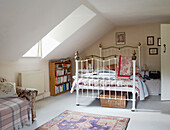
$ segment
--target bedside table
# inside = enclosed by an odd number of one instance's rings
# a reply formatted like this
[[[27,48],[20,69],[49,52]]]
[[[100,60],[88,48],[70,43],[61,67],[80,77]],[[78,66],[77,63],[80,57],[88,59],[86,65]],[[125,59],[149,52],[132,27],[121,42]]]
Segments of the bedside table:
[[[149,80],[145,80],[145,83],[148,89],[149,95],[157,95],[161,94],[161,80],[159,79],[151,79]]]

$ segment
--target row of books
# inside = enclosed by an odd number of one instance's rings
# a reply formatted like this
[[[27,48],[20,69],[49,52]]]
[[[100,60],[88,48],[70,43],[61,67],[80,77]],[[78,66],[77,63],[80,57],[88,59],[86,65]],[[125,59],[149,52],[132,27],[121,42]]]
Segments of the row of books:
[[[55,68],[58,69],[67,69],[71,67],[71,64],[55,64]]]
[[[56,77],[55,80],[55,84],[59,84],[65,82],[71,81],[71,76],[69,75],[61,77]]]
[[[61,70],[56,70],[56,76],[64,75],[69,74],[71,73],[69,69],[63,69]]]
[[[63,62],[71,62],[71,58],[69,56],[68,58],[64,58],[56,60],[54,61]]]
[[[55,90],[56,94],[64,91],[72,89],[71,88],[71,82],[67,83],[66,83],[62,85],[55,86]]]

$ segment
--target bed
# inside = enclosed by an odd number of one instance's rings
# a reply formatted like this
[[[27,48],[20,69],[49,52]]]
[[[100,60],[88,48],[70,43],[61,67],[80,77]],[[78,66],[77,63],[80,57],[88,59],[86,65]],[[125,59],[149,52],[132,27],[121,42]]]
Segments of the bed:
[[[137,46],[133,46],[113,47],[115,46],[107,47],[102,47],[102,45],[99,45],[100,55],[94,55],[86,56],[85,59],[80,58],[78,52],[76,52],[75,56],[76,68],[76,72],[75,76],[73,76],[74,81],[72,86],[71,93],[76,89],[76,105],[79,105],[79,97],[82,96],[90,97],[95,98],[103,98],[121,100],[125,100],[132,101],[132,111],[135,111],[136,105],[135,107],[136,101],[137,99],[144,100],[148,95],[147,89],[144,83],[137,72],[137,65],[140,71],[140,44]],[[127,98],[125,99],[122,98],[124,92],[125,93],[127,94]],[[119,96],[120,98],[119,99],[117,95],[116,97],[117,92],[120,92],[121,96]],[[109,96],[105,96],[105,92],[109,92]],[[111,98],[111,93],[114,93],[114,98]],[[103,97],[100,97],[101,92],[103,93]],[[133,49],[133,53],[132,55],[132,51]],[[137,59],[136,57],[138,57],[138,61]],[[81,90],[81,95],[80,93]]]

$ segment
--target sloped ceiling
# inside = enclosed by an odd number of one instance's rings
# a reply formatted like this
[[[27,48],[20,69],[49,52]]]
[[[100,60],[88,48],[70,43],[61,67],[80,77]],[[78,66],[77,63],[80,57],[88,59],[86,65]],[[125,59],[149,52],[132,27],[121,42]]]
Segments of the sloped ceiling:
[[[13,61],[17,60],[22,57],[22,55],[28,51],[32,46],[40,40],[50,31],[57,25],[76,8],[82,4],[77,0],[11,0],[1,0],[0,3],[0,57],[0,61]]]
[[[117,26],[134,25],[138,24],[155,23],[165,23],[170,22],[170,0],[140,0],[142,1],[134,0],[83,0],[11,0],[1,0],[0,5],[0,61],[14,61],[19,59],[25,53],[36,43],[40,40],[57,25],[74,10],[82,4],[86,5],[89,8],[94,11],[97,15],[89,22],[85,25],[79,30],[66,40],[45,58],[45,60],[54,59],[64,57],[68,57],[73,56],[76,50],[82,51],[88,47],[112,29]]]
[[[46,57],[44,58],[47,60],[51,59],[55,59],[69,57],[73,57],[76,51],[80,51],[78,52],[80,53],[85,49],[88,47],[98,39],[100,38],[106,33],[112,29],[112,24],[104,18],[101,16],[97,16],[94,18],[80,29],[69,38],[66,40],[61,44],[53,51]]]
[[[139,24],[158,23],[163,23],[170,22],[170,0],[87,0],[91,5],[109,20],[116,26],[135,25]]]

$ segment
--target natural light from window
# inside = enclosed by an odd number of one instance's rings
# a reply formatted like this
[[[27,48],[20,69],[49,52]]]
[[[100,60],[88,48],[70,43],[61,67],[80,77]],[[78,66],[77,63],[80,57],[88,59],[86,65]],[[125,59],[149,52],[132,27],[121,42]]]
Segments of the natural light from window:
[[[78,30],[84,25],[88,22],[94,17],[96,16],[96,14],[85,6],[83,5],[82,5],[75,10],[68,16],[59,24],[52,30],[38,43],[31,48],[27,53],[22,56],[25,57],[37,57],[41,56],[43,58],[49,54],[51,52],[59,45],[68,38],[74,33]],[[38,45],[39,44],[41,45]]]

